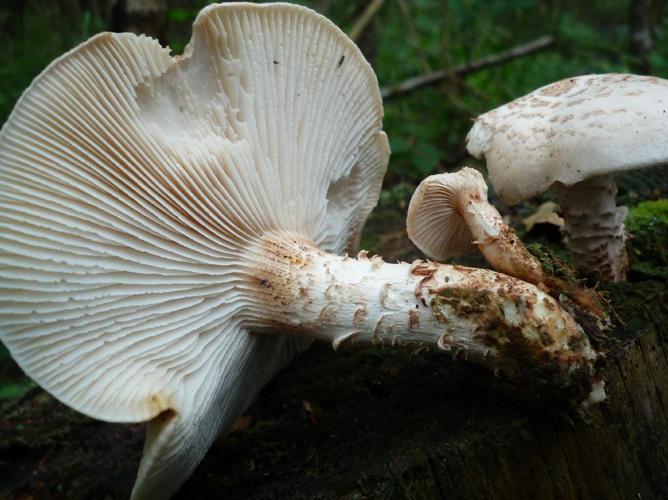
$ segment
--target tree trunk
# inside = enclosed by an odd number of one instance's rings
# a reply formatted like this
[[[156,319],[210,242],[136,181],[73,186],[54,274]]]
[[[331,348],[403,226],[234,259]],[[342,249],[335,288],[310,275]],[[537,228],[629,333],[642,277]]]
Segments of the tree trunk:
[[[334,351],[327,345],[319,345],[304,354],[267,387],[252,410],[237,423],[238,430],[219,440],[176,498],[268,499],[273,498],[620,498],[666,499],[668,488],[668,293],[665,283],[646,281],[612,286],[612,299],[627,325],[617,333],[624,346],[609,361],[607,372],[609,400],[582,416],[552,401],[534,400],[487,373],[437,354],[390,350]],[[104,424],[74,413],[39,391],[0,409],[0,497],[17,498],[27,494],[37,498],[125,498],[130,490],[142,448],[143,426]]]

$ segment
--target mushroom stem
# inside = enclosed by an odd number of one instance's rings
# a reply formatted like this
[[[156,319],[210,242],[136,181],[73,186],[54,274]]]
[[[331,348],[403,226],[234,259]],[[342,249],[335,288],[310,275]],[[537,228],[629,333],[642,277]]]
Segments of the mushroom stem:
[[[529,252],[513,230],[506,224],[498,210],[486,200],[472,193],[461,202],[460,213],[471,233],[474,243],[490,265],[498,271],[537,285],[546,282],[548,278],[539,260]]]
[[[428,261],[388,264],[379,257],[368,258],[363,251],[357,259],[328,254],[297,238],[273,236],[254,249],[255,262],[262,262],[254,276],[256,304],[262,309],[255,315],[266,319],[252,326],[255,330],[289,331],[332,342],[334,349],[345,343],[384,345],[418,344],[439,349],[502,373],[508,378],[540,385],[545,382],[565,387],[584,380],[591,387],[592,365],[596,356],[581,328],[557,301],[533,285],[493,271],[441,264]]]
[[[567,242],[576,265],[582,272],[596,274],[602,279],[615,282],[625,281],[628,261],[625,244],[624,220],[627,214],[627,207],[616,207],[615,200],[617,188],[612,176],[599,176],[568,186],[560,186],[557,190],[560,207],[564,217]]]
[[[568,311],[580,320],[583,313],[592,316],[599,330],[607,328],[609,321],[597,292],[581,287],[575,280],[567,280],[546,272],[540,260],[528,251],[511,227],[507,225],[498,210],[487,201],[487,187],[481,174],[472,168],[464,167],[459,172],[434,175],[423,180],[411,199],[407,220],[407,232],[412,241],[429,256],[438,258],[456,254],[458,247],[464,238],[476,245],[490,265],[497,271],[533,284],[562,301],[562,294],[576,301]]]
[[[487,261],[495,270],[539,286],[542,290],[557,296],[562,293],[571,297],[585,312],[594,316],[600,324],[600,328],[605,328],[610,321],[600,303],[600,299],[595,292],[547,273],[539,259],[530,253],[511,227],[506,224],[498,210],[485,199],[470,194],[464,201],[461,210],[461,215],[467,224],[476,245]]]

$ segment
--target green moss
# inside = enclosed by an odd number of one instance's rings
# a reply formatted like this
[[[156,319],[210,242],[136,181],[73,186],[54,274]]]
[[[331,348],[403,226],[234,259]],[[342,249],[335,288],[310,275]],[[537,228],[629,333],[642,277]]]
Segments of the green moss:
[[[570,282],[576,282],[575,274],[568,263],[564,254],[560,254],[554,249],[542,243],[536,242],[531,242],[525,246],[530,253],[538,259],[546,273],[552,276],[564,279]]]
[[[627,230],[629,234],[628,247],[631,273],[643,277],[648,277],[668,279],[668,199],[660,199],[655,201],[645,201],[632,208],[629,213],[626,223]]]
[[[642,218],[649,219],[658,218],[668,222],[668,199],[660,199],[653,201],[645,201],[632,208],[629,214],[629,219],[635,218],[636,219]]]
[[[23,375],[22,371],[11,361],[10,355],[5,346],[0,343],[0,402],[7,400],[15,399],[19,398],[31,389],[35,387],[35,384]]]

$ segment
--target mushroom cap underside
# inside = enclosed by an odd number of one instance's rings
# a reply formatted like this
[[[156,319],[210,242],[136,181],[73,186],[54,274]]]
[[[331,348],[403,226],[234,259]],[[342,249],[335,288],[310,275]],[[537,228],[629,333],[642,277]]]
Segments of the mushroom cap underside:
[[[382,128],[382,105],[375,74],[354,44],[327,19],[303,7],[287,5],[222,4],[205,8],[195,20],[192,39],[182,56],[173,57],[156,41],[139,35],[106,33],[96,36],[53,62],[25,92],[0,133],[0,337],[23,369],[57,398],[92,417],[113,421],[145,421],[169,409],[180,410],[189,381],[207,380],[207,373],[240,350],[253,349],[253,343],[237,336],[254,312],[248,281],[255,271],[243,253],[266,232],[294,232],[330,251],[341,252],[355,245],[365,219],[376,202],[390,151]],[[267,380],[246,380],[231,363],[244,402]],[[286,362],[278,352],[269,363],[277,369]],[[232,375],[218,374],[209,378],[221,380]]]
[[[467,137],[467,148],[475,158],[486,158],[491,182],[499,196],[508,203],[515,203],[544,192],[556,183],[568,186],[592,177],[612,174],[633,169],[668,163],[668,142],[664,139],[668,134],[668,81],[654,77],[625,74],[602,74],[573,77],[548,85],[478,117]]]
[[[465,167],[457,172],[432,175],[423,180],[414,193],[410,201],[407,218],[407,232],[410,239],[427,256],[439,261],[464,254],[472,248],[473,238],[469,227],[462,214],[468,196],[473,195],[476,199],[487,200],[487,187],[481,174],[473,169]]]

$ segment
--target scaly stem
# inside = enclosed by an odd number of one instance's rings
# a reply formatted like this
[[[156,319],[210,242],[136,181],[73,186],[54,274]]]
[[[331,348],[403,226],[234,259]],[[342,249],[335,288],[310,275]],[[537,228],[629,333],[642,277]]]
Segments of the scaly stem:
[[[497,209],[486,200],[477,198],[474,191],[466,196],[460,208],[460,212],[470,230],[476,245],[490,265],[496,270],[536,285],[555,296],[565,294],[573,299],[586,313],[595,316],[601,328],[605,328],[610,321],[601,305],[600,298],[595,292],[545,272],[539,259],[530,253],[515,233],[504,221]]]
[[[582,330],[554,299],[533,285],[492,271],[420,261],[412,263],[387,264],[378,257],[368,259],[363,252],[357,260],[321,252],[308,242],[286,235],[274,235],[263,240],[249,251],[249,261],[254,263],[254,292],[258,309],[253,316],[266,318],[251,327],[257,330],[286,331],[330,341],[336,349],[343,343],[359,343],[380,345],[415,344],[441,349],[505,374],[508,378],[540,383],[547,381],[560,386],[570,385],[575,380],[591,382],[592,364],[596,356]]]
[[[478,199],[470,195],[461,203],[460,213],[471,231],[475,244],[491,266],[498,271],[537,285],[546,281],[547,276],[539,260],[529,252],[514,232],[504,221],[497,209],[485,200]]]
[[[624,207],[616,207],[615,200],[617,188],[612,176],[600,176],[557,190],[559,204],[564,217],[568,244],[576,266],[583,272],[596,274],[602,279],[615,282],[625,281],[628,262],[625,244],[624,220],[628,210]]]

